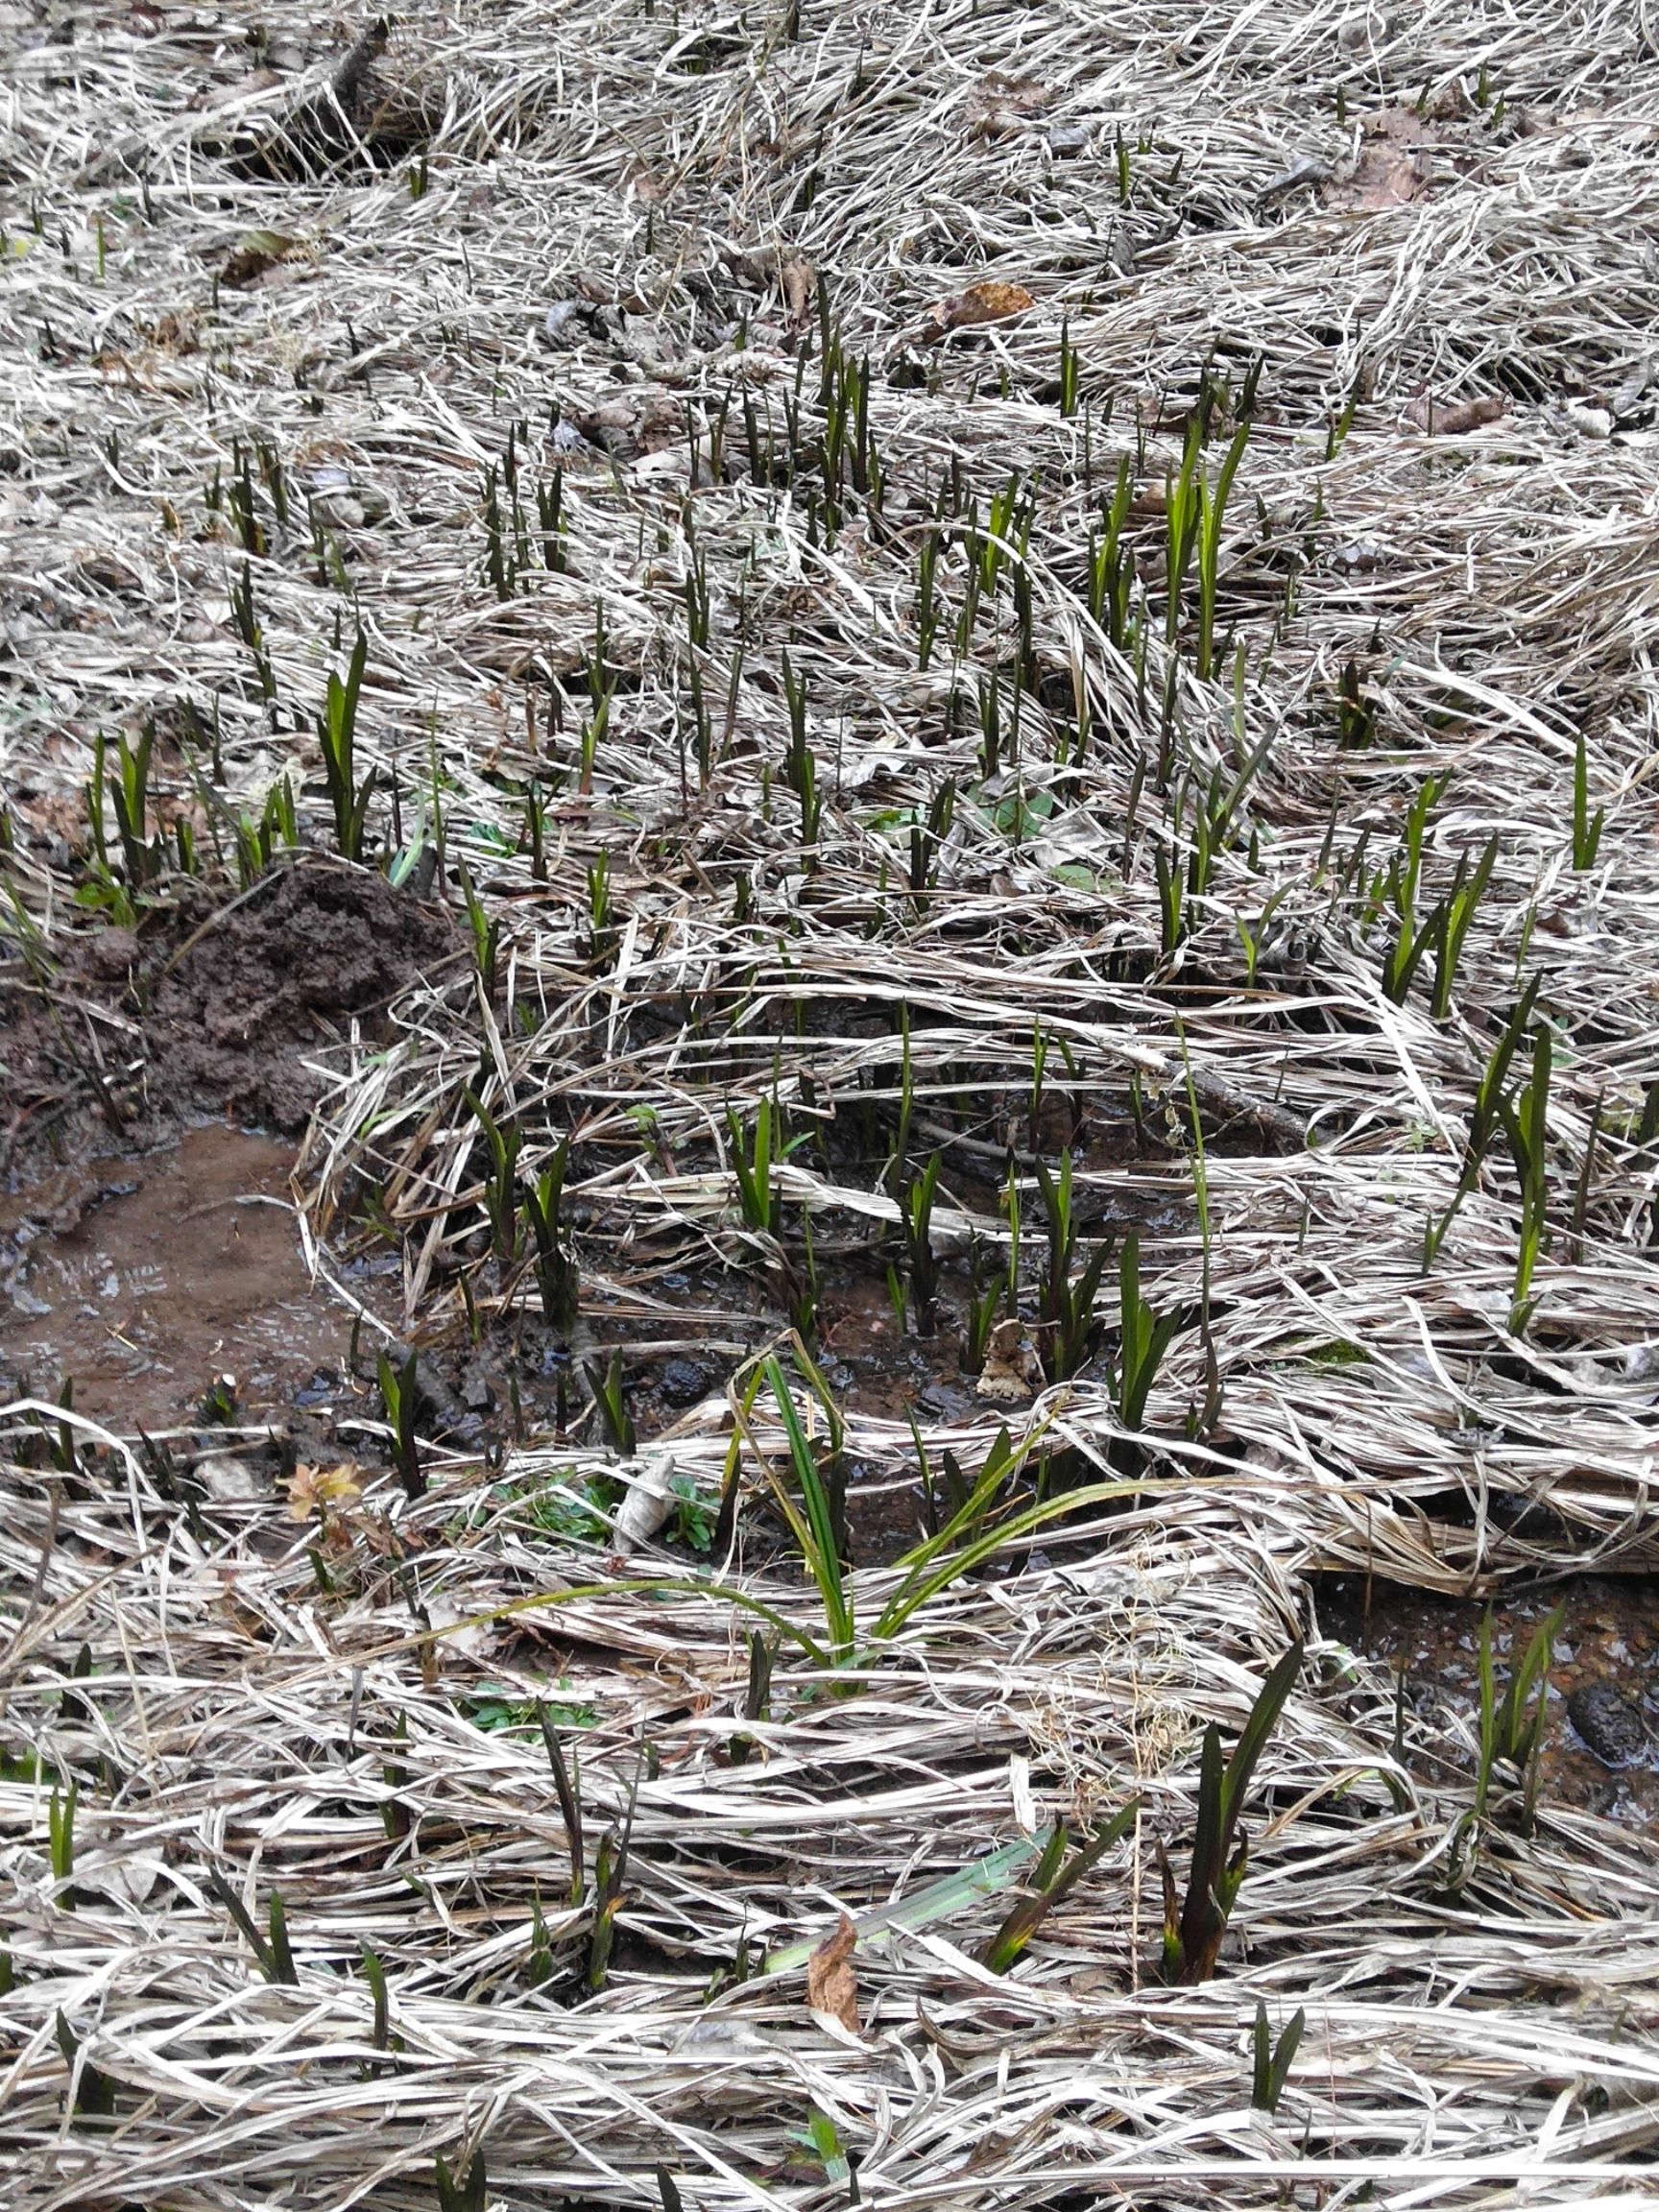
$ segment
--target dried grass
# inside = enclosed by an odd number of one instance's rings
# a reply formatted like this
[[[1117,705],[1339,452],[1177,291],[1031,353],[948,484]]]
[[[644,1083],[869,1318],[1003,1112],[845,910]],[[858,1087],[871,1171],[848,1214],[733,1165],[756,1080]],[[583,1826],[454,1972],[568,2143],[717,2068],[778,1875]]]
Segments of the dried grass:
[[[115,2202],[226,2207],[433,2203],[433,2155],[483,2145],[502,2202],[655,2205],[661,2164],[694,2206],[839,2203],[807,2123],[826,2114],[855,2161],[861,2199],[919,2211],[1103,2201],[1405,2206],[1650,2201],[1658,2056],[1648,1839],[1546,1803],[1537,1833],[1466,1850],[1474,1746],[1461,1723],[1410,1718],[1401,1758],[1389,1684],[1318,1629],[1306,1576],[1347,1565],[1429,1591],[1587,1565],[1650,1571],[1655,1159],[1635,1127],[1658,1069],[1659,900],[1649,794],[1658,275],[1651,27],[1643,7],[765,9],[743,19],[620,5],[467,6],[396,26],[365,89],[342,84],[349,34],[298,5],[242,16],[76,9],[70,44],[7,29],[3,579],[16,895],[48,936],[72,926],[65,901],[92,738],[186,701],[220,718],[227,798],[255,806],[285,771],[327,842],[311,713],[359,620],[370,640],[360,748],[397,778],[407,823],[430,796],[435,762],[452,895],[462,857],[502,930],[501,988],[487,1004],[470,978],[413,990],[390,1047],[325,1054],[328,1088],[302,1159],[305,1238],[325,1275],[372,1187],[397,1226],[403,1308],[368,1317],[389,1334],[461,1325],[461,1274],[487,1314],[528,1303],[479,1263],[475,1083],[535,1166],[566,1133],[590,1342],[724,1338],[755,1352],[781,1318],[744,1290],[768,1257],[739,1217],[727,1108],[791,1103],[800,1125],[899,1095],[898,1008],[908,1007],[919,1113],[945,1133],[940,1247],[1007,1248],[986,1194],[1020,1134],[1035,1030],[1070,1051],[1064,1087],[1110,1135],[1078,1185],[1111,1218],[1142,1225],[1143,1268],[1159,1308],[1197,1301],[1203,1280],[1188,1079],[1206,1129],[1219,1427],[1184,1440],[1206,1363],[1196,1330],[1178,1338],[1147,1420],[1157,1443],[1144,1495],[1019,1574],[957,1584],[870,1662],[855,1695],[784,1647],[770,1719],[745,1719],[745,1621],[679,1560],[623,1566],[547,1534],[526,1501],[609,1464],[596,1446],[527,1445],[503,1470],[442,1462],[431,1497],[406,1506],[385,1484],[342,1518],[344,1566],[320,1589],[299,1527],[221,1501],[186,1517],[132,1445],[83,1423],[83,1476],[41,1462],[42,1406],[7,1413],[0,1911],[17,1983],[8,1999],[0,2140],[28,2212]],[[1098,500],[1126,454],[1138,470],[1131,537],[1156,608],[1162,488],[1206,363],[1262,361],[1262,408],[1227,513],[1219,618],[1243,665],[1201,683],[1155,620],[1142,682],[1078,597]],[[1000,1913],[983,1904],[859,1948],[860,2037],[807,2013],[801,1976],[709,1980],[742,1943],[813,1939],[1017,1833],[1023,1761],[1046,1808],[1082,1816],[1145,1798],[1139,1823],[1016,1969],[990,1977],[974,1956]],[[1233,1724],[1292,1634],[1310,1629],[1309,1671],[1264,1763],[1240,1917],[1214,1986],[1149,1986],[1158,1884],[1151,1843],[1186,1839],[1212,1718]],[[977,754],[979,690],[1013,648],[983,623],[918,668],[915,564],[955,465],[983,515],[1012,469],[1037,472],[1026,565],[1041,693],[1022,701],[1022,751],[987,787]],[[830,544],[805,495],[712,478],[715,428],[735,455],[744,396],[780,440],[818,281],[873,364],[870,414],[888,483]],[[1426,1271],[1424,1224],[1450,1204],[1483,1064],[1526,970],[1560,1039],[1550,1097],[1554,1240],[1528,1331],[1509,1320],[1518,1197],[1501,1149]],[[1425,888],[1437,895],[1457,857],[1500,839],[1448,1020],[1384,998],[1364,882],[1342,864],[1368,838],[1369,870],[1397,851],[1406,806],[1426,777],[1453,780],[1430,821]],[[577,1747],[591,1836],[621,1820],[637,1780],[621,1947],[606,1988],[573,1993],[592,1904],[567,1904],[566,1833],[540,1739],[479,1724],[479,1700],[556,1698]],[[1172,745],[1197,782],[1272,741],[1194,926],[1166,950],[1152,852],[1189,850],[1186,826],[1138,765]],[[517,445],[528,478],[564,467],[569,572],[527,569],[504,601],[486,574],[482,470]],[[830,1147],[790,1161],[781,1189],[829,1250],[864,1250],[897,1217],[891,1195]],[[205,500],[235,439],[281,456],[298,518],[247,556]],[[784,651],[808,683],[826,820],[811,866],[781,767]],[[1104,1383],[1086,1375],[1022,1414],[1098,1468],[1123,1464]],[[1276,2118],[1249,2108],[1249,2030],[1259,1997],[1308,2032]],[[268,1984],[207,1880],[284,1900],[297,1984]],[[1422,104],[1421,174],[1354,185],[1364,120]],[[742,1523],[725,1578],[813,1629],[812,1599]],[[602,607],[609,666],[623,682],[585,789],[578,673]],[[978,281],[1022,285],[1036,306],[923,345],[935,303]],[[847,1446],[871,1492],[910,1481],[904,1423],[850,1413]],[[912,902],[908,829],[949,775],[962,795],[932,890]],[[1596,865],[1575,873],[1568,833],[1576,738],[1608,814]],[[82,1777],[73,1882],[55,1882],[46,1850],[52,1777]],[[268,712],[235,630],[231,588],[251,578],[281,711]],[[717,1488],[729,1439],[718,1408],[672,1441],[676,1466]],[[60,2018],[117,2099],[108,2124],[73,2112]],[[1337,692],[1349,661],[1377,705],[1368,748],[1337,746]],[[1409,410],[1497,396],[1505,411],[1465,436],[1427,432]],[[928,1454],[982,1455],[996,1426],[923,1419]],[[396,2051],[376,2050],[360,1945],[385,1962]],[[693,1312],[662,1278],[729,1265],[733,1294]],[[589,869],[609,856],[613,944],[589,945]],[[547,788],[545,880],[522,839],[523,790]],[[706,563],[710,639],[686,645],[684,593]],[[1087,416],[1057,404],[1064,317]],[[719,757],[699,785],[692,662]],[[1000,1095],[980,1127],[953,1121],[952,1094]],[[952,613],[964,574],[959,525],[940,555]],[[855,1576],[861,1618],[895,1586],[891,1569]],[[560,1967],[533,1987],[533,1912]],[[1068,757],[1079,685],[1092,710],[1090,748]]]

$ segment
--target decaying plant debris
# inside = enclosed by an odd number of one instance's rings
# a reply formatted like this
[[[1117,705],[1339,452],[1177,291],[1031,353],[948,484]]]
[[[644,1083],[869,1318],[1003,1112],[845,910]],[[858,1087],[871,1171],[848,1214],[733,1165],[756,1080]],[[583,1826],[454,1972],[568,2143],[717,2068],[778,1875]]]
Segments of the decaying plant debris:
[[[371,870],[420,917],[401,986],[280,996],[283,1049],[305,1032],[301,1235],[359,1329],[379,1412],[268,1496],[211,1482],[188,1442],[102,1429],[44,1393],[4,1410],[0,2141],[15,2206],[1277,2204],[1646,2201],[1659,2087],[1651,1839],[1540,1792],[1526,1698],[1482,1728],[1409,1699],[1322,1626],[1309,1575],[1329,1568],[1471,1597],[1572,1570],[1652,1572],[1659,954],[1652,853],[1657,99],[1646,11],[1626,5],[966,7],[464,5],[386,24],[272,7],[11,10],[4,180],[4,991],[62,1093],[7,1106],[9,1164],[55,1113],[121,1134],[169,1100],[155,1009],[187,987],[211,1035],[214,935],[193,918],[290,870]],[[1163,1985],[1161,1862],[1195,1865],[1205,1783],[1298,1640],[1301,1668],[1243,1793],[1241,1882],[1213,1981]],[[557,1373],[563,1412],[490,1464],[431,1434],[410,1353],[473,1337]],[[689,1350],[709,1379],[671,1421],[640,1420],[639,1378]],[[900,1405],[855,1387],[873,1313],[907,1382]],[[98,930],[127,998],[78,997]]]

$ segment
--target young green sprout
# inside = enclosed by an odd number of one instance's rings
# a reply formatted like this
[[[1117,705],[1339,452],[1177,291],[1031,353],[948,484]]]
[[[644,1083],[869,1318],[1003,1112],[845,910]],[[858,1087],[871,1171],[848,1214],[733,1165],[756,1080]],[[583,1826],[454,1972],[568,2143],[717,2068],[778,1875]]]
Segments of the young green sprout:
[[[1166,1983],[1190,1985],[1213,1979],[1220,1948],[1248,1863],[1248,1838],[1239,1830],[1242,1809],[1254,1770],[1300,1671],[1304,1647],[1298,1638],[1265,1679],[1230,1758],[1223,1764],[1220,1731],[1214,1723],[1206,1730],[1203,1743],[1197,1816],[1188,1885],[1183,1900],[1162,1843],[1157,1847],[1166,1902],[1161,1969]]]
[[[563,1338],[568,1336],[578,1314],[580,1281],[578,1263],[561,1231],[561,1204],[568,1163],[568,1140],[562,1140],[548,1166],[532,1180],[519,1182],[519,1194],[535,1243],[535,1271],[543,1315],[550,1330]]]
[[[1101,1327],[1097,1309],[1098,1291],[1112,1247],[1102,1240],[1074,1275],[1078,1252],[1072,1185],[1073,1166],[1070,1151],[1062,1152],[1059,1175],[1052,1175],[1040,1157],[1034,1163],[1046,1214],[1047,1261],[1041,1299],[1041,1316],[1049,1334],[1048,1365],[1051,1381],[1062,1382],[1078,1372],[1092,1355]]]
[[[1549,1676],[1554,1643],[1564,1615],[1558,1604],[1539,1625],[1516,1663],[1501,1696],[1497,1693],[1492,1644],[1492,1612],[1489,1606],[1482,1618],[1479,1646],[1479,1730],[1474,1816],[1477,1824],[1487,1816],[1497,1788],[1512,1773],[1521,1781],[1521,1800],[1511,1808],[1511,1822],[1526,1836],[1534,1828],[1541,1773],[1541,1751],[1550,1695]]]
[[[1275,2041],[1271,2036],[1265,2004],[1259,1999],[1253,2030],[1252,2105],[1271,2115],[1276,2113],[1306,2025],[1306,2008],[1299,2008]]]
[[[1575,757],[1572,845],[1574,869],[1582,874],[1595,866],[1605,824],[1605,808],[1598,808],[1592,819],[1589,811],[1587,749],[1585,736],[1581,729],[1577,734]]]
[[[362,860],[368,809],[377,780],[377,771],[372,768],[360,786],[355,778],[355,741],[359,696],[367,657],[367,638],[359,629],[344,681],[331,670],[327,679],[324,710],[315,720],[339,849],[344,857],[354,862]]]
[[[1004,1974],[1017,1961],[1047,1914],[1061,1903],[1128,1828],[1141,1809],[1142,1799],[1134,1798],[1067,1858],[1068,1833],[1065,1822],[1057,1820],[1048,1835],[1037,1864],[1024,1886],[1026,1893],[1010,1910],[982,1954],[982,1962],[992,1973]]]
[[[424,1496],[426,1484],[420,1459],[417,1433],[418,1395],[418,1364],[416,1353],[409,1352],[400,1369],[394,1369],[384,1353],[379,1357],[377,1371],[379,1387],[386,1417],[393,1431],[395,1461],[406,1496],[413,1502]]]

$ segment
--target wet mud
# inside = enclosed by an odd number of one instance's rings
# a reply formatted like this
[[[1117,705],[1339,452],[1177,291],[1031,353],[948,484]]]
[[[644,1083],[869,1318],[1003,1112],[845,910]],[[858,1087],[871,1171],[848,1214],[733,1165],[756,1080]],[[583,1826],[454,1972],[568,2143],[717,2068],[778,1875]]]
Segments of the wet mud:
[[[153,1433],[188,1425],[217,1383],[250,1421],[282,1416],[346,1358],[350,1316],[313,1287],[300,1252],[290,1190],[292,1146],[219,1123],[188,1129],[175,1144],[139,1157],[114,1155],[62,1169],[0,1201],[0,1385],[9,1394],[54,1398],[69,1378],[77,1408],[126,1432],[140,1426]]]
[[[1585,1575],[1546,1589],[1505,1596],[1493,1605],[1494,1666],[1500,1695],[1512,1667],[1555,1606],[1562,1611],[1551,1661],[1550,1715],[1543,1749],[1543,1801],[1583,1808],[1637,1827],[1659,1822],[1659,1580]],[[1403,1671],[1406,1699],[1415,1709],[1451,1711],[1476,1719],[1479,1707],[1479,1646],[1484,1606],[1351,1576],[1322,1578],[1316,1596],[1322,1625],[1356,1648]]]
[[[325,1080],[321,1057],[355,1033],[370,1046],[386,1036],[389,1001],[421,975],[438,975],[458,948],[447,918],[373,875],[309,856],[273,870],[239,896],[216,901],[198,890],[145,915],[138,929],[111,927],[63,935],[0,974],[0,1083],[9,1112],[0,1132],[0,1393],[56,1398],[67,1380],[79,1409],[127,1432],[177,1431],[207,1418],[276,1425],[297,1412],[315,1422],[363,1394],[348,1373],[351,1314],[312,1286],[300,1251],[291,1188],[294,1144]]]
[[[0,972],[0,1190],[112,1151],[147,1152],[193,1121],[223,1117],[244,1127],[293,1137],[301,1131],[325,1080],[311,1062],[356,1032],[370,1045],[384,1039],[389,1001],[419,975],[438,975],[459,950],[449,920],[372,874],[309,856],[274,869],[237,898],[217,901],[197,888],[175,905],[147,913],[136,930],[117,926],[62,935]]]

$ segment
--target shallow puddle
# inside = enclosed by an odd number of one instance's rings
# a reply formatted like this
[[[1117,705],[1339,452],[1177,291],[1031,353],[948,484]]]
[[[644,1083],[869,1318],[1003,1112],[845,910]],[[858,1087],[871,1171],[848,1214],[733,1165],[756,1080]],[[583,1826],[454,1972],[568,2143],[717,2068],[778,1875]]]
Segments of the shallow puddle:
[[[220,1123],[191,1128],[175,1146],[146,1155],[82,1162],[0,1201],[0,1385],[55,1398],[63,1378],[73,1378],[77,1408],[120,1430],[188,1427],[216,1377],[233,1375],[238,1404],[254,1417],[287,1410],[318,1372],[344,1364],[350,1318],[312,1287],[300,1253],[290,1196],[292,1147]]]

